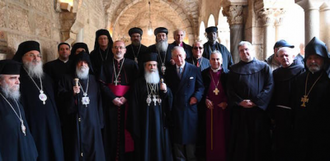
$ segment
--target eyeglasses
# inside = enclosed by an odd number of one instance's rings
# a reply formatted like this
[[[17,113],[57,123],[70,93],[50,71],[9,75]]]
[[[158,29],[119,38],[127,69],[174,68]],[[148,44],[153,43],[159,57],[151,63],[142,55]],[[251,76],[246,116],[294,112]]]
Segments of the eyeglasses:
[[[198,50],[198,49],[201,50],[204,48],[202,47],[193,47],[193,49]]]

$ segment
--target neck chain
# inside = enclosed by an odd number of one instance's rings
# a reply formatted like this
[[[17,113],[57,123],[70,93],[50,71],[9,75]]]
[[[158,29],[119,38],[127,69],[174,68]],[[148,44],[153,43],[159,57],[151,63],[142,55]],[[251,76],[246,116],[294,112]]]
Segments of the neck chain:
[[[105,60],[103,57],[101,51],[102,49],[100,47],[99,53],[102,60],[102,62],[106,60],[107,60],[109,48],[106,49],[106,51]]]
[[[141,44],[142,43],[140,43],[137,54],[135,56],[135,50],[134,52],[133,43],[131,46],[132,49],[135,62],[138,63],[138,59],[137,59],[140,52]]]
[[[125,60],[125,59],[124,57],[119,70],[117,74],[116,71],[114,59],[113,60],[113,66],[115,78],[114,84],[115,82],[115,86],[117,86],[119,82],[118,83],[118,78],[121,72],[123,65],[123,64]],[[117,62],[120,63],[120,62],[121,61]]]
[[[19,114],[18,115],[16,111],[10,102],[4,97],[2,93],[0,93],[0,94],[3,98],[9,105],[19,120],[21,124],[21,128],[22,132],[24,135],[25,137],[26,135],[26,127],[25,127],[23,118],[21,113],[20,108],[16,100],[14,100],[17,106]]]
[[[157,102],[160,104],[161,102],[161,100],[158,94],[158,84],[156,84],[146,83],[146,86],[148,95],[146,101],[146,102],[148,105],[149,107],[152,100],[154,102],[154,106],[156,106]],[[154,98],[152,99],[151,100],[151,95]]]
[[[40,89],[39,87],[34,80],[29,74],[25,68],[23,68],[26,72],[27,74],[35,85],[40,92],[39,97],[39,98],[43,103],[45,105],[47,98],[46,94],[44,94],[42,82],[41,78],[39,76],[40,85]]]
[[[157,50],[158,51],[158,55],[160,59],[161,63],[161,71],[164,76],[165,74],[166,68],[165,64],[166,60],[167,50],[165,51],[164,60],[165,61],[162,60],[160,52]]]
[[[214,86],[215,86],[215,90],[214,88],[213,93],[216,95],[218,95],[219,91],[220,92],[218,88],[217,88],[219,84],[220,78],[217,82],[216,84],[213,77],[213,73],[210,71],[211,78]]]
[[[309,99],[308,97],[310,93],[315,85],[319,80],[323,74],[322,72],[321,74],[312,85],[307,94],[307,85],[308,79],[310,72],[308,72],[305,83],[305,93],[304,95],[301,99],[302,104],[301,105],[302,107],[306,107],[306,103],[308,103]]]
[[[84,90],[80,82],[78,82],[81,90],[82,90],[83,94],[83,96],[81,100],[82,104],[86,106],[87,108],[87,106],[90,102],[89,96],[88,98],[87,95],[89,87],[89,76],[87,79],[86,91]]]

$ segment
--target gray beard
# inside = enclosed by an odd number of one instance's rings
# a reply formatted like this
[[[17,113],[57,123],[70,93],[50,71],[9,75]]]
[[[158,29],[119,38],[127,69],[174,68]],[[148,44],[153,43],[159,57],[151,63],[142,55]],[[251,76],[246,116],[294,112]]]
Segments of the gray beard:
[[[156,49],[160,52],[166,52],[168,47],[168,44],[167,39],[165,40],[163,40],[156,43]]]
[[[6,98],[16,100],[14,101],[19,101],[20,96],[19,85],[15,85],[14,87],[10,88],[8,84],[7,85],[4,81],[2,82],[3,86],[1,86],[1,91],[2,89],[3,94]]]
[[[78,78],[81,79],[87,79],[89,75],[89,67],[79,67],[81,68],[77,67],[76,68],[76,73]]]
[[[160,80],[159,73],[157,69],[156,68],[155,72],[151,72],[145,71],[145,77],[146,83],[154,84],[158,84]]]
[[[39,62],[35,65],[31,62],[23,62],[25,68],[26,68],[29,75],[34,78],[39,78],[41,79],[44,75],[43,69],[42,67],[42,63],[41,61]]]

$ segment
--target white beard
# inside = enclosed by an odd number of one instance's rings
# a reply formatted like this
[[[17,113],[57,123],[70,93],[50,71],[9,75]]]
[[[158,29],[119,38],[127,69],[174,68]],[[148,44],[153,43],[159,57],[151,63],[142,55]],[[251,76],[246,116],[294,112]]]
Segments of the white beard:
[[[16,100],[14,101],[18,101],[20,97],[20,92],[19,90],[20,86],[18,85],[14,85],[13,87],[9,87],[9,85],[3,81],[1,84],[4,86],[1,86],[2,91],[5,97],[11,99]]]
[[[157,69],[153,72],[151,72],[145,71],[145,77],[146,83],[154,84],[158,84],[160,80],[159,73]]]
[[[82,67],[78,68],[80,67],[76,67],[76,73],[78,78],[81,79],[87,79],[89,75],[89,67],[80,66]]]
[[[166,52],[168,47],[168,44],[167,39],[165,40],[163,40],[156,43],[156,49],[160,52]]]
[[[33,62],[23,62],[25,68],[26,68],[29,75],[34,78],[40,78],[40,79],[42,78],[44,74],[42,66],[42,61],[40,61],[35,65],[34,66]]]

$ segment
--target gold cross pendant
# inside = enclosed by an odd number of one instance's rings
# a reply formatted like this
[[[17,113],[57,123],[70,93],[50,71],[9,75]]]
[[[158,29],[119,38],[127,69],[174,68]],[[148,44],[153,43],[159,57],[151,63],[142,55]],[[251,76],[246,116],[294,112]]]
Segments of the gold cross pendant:
[[[301,105],[302,107],[306,107],[306,103],[308,103],[309,99],[307,95],[304,95],[301,99],[302,104]]]
[[[216,94],[217,96],[220,91],[217,89],[219,88],[215,88],[213,91],[214,94],[215,92],[215,96]]]

